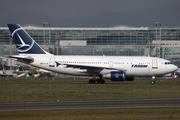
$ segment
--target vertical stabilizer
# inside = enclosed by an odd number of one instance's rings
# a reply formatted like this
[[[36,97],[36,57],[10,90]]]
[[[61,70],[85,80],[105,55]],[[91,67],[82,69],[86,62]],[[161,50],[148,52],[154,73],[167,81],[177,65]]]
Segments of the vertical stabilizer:
[[[27,32],[18,24],[8,24],[9,29],[11,33],[12,39],[13,37],[14,42],[16,45],[17,49],[20,55],[21,54],[51,54],[47,52],[40,47]]]

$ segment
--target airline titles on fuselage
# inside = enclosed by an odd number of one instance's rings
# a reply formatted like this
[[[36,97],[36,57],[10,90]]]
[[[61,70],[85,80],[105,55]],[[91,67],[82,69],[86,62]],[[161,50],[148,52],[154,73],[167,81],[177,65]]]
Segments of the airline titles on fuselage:
[[[132,64],[131,67],[134,68],[147,68],[148,65],[140,64]]]

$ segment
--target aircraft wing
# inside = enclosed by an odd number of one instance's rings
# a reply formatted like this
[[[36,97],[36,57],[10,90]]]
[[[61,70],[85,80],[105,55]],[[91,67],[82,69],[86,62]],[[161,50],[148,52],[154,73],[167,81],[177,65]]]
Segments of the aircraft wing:
[[[126,72],[127,70],[123,68],[112,68],[108,67],[96,66],[80,65],[68,64],[64,64],[62,65],[66,65],[66,67],[74,68],[85,69],[93,71],[101,70],[105,69],[109,71],[112,71],[110,70],[115,71],[122,71]]]

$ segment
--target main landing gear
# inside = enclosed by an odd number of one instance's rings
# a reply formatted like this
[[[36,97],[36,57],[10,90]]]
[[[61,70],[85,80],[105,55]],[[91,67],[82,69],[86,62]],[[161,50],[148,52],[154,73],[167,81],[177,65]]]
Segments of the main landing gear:
[[[105,80],[101,78],[104,76],[100,75],[98,76],[95,74],[93,74],[92,79],[89,79],[89,84],[104,84],[105,82]]]
[[[155,76],[152,76],[152,79],[150,83],[152,84],[150,85],[154,85],[155,83]]]

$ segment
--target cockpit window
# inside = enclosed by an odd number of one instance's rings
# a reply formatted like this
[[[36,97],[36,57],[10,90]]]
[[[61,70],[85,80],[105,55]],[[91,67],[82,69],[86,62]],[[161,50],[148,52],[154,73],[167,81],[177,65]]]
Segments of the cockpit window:
[[[165,62],[166,65],[171,64],[173,63],[170,62]]]

